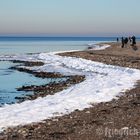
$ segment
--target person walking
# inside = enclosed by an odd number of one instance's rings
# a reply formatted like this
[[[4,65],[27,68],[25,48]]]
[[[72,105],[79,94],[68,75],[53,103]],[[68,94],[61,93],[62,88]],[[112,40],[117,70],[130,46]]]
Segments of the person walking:
[[[136,37],[134,36],[132,36],[132,46],[136,45]]]
[[[120,47],[124,48],[124,38],[122,36],[121,40],[122,46]]]
[[[128,38],[126,37],[124,40],[125,47],[127,47],[128,42]]]
[[[132,36],[132,49],[136,51],[137,50],[138,50],[137,46],[136,45],[136,37],[134,36]]]

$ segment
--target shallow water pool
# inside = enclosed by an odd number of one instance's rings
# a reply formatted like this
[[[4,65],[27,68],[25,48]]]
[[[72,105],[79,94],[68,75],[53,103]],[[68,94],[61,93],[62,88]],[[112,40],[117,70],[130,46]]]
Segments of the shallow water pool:
[[[0,61],[0,106],[4,104],[8,104],[15,103],[18,101],[14,98],[16,97],[20,97],[24,96],[28,94],[33,94],[33,92],[31,92],[17,91],[16,88],[18,88],[24,85],[24,86],[31,85],[40,85],[47,84],[51,82],[58,82],[62,80],[62,78],[44,78],[46,79],[38,78],[36,77],[31,74],[30,74],[9,69],[11,66],[18,65],[11,62],[5,61]]]

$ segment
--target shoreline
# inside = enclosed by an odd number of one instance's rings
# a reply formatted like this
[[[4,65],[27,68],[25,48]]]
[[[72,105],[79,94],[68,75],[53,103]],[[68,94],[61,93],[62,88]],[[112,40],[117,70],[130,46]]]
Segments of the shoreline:
[[[14,60],[13,63],[20,63],[20,65],[17,65],[13,67],[8,68],[11,69],[16,70],[20,72],[23,72],[31,74],[36,77],[44,79],[47,78],[61,78],[66,80],[58,82],[53,82],[51,83],[38,86],[36,85],[22,86],[17,88],[17,91],[24,91],[28,93],[30,90],[31,92],[32,90],[33,94],[27,94],[26,96],[22,97],[14,97],[17,99],[17,103],[20,103],[27,100],[34,100],[39,97],[44,97],[50,95],[54,95],[56,93],[66,89],[71,86],[79,83],[85,80],[85,76],[82,75],[66,76],[59,73],[47,72],[39,72],[31,70],[30,70],[26,68],[20,67],[22,66],[26,66],[30,67],[37,66],[42,66],[45,64],[42,62],[38,62],[20,61]]]
[[[77,139],[86,139],[87,137],[91,138],[96,137],[97,139],[100,138],[105,138],[104,134],[100,136],[95,132],[95,128],[102,127],[104,128],[108,126],[108,128],[114,128],[114,126],[119,129],[127,126],[139,129],[139,123],[135,124],[135,120],[140,120],[139,117],[139,98],[140,84],[138,83],[137,87],[136,87],[129,91],[124,94],[117,100],[114,100],[110,102],[104,103],[100,103],[90,108],[86,109],[82,111],[75,111],[68,115],[65,115],[61,117],[56,117],[55,119],[47,120],[43,123],[38,123],[25,126],[21,127],[20,126],[14,129],[9,128],[5,134],[3,134],[3,138],[13,139],[13,137],[12,133],[14,133],[14,138],[18,138],[22,137],[24,139],[33,139],[41,137],[54,139],[58,138],[59,139],[65,139],[67,138],[76,139],[74,136],[78,135],[77,136]],[[108,64],[121,66],[140,69],[140,58],[137,53],[135,57],[134,54],[129,56],[122,56],[125,55],[119,52],[121,54],[117,54],[115,51],[116,55],[112,53],[112,47],[101,51],[91,51],[69,52],[58,55],[67,56],[71,56],[83,58]],[[121,119],[124,115],[128,120]],[[127,112],[131,114],[130,116],[127,116]],[[118,46],[115,42],[114,46]],[[134,115],[133,117],[131,113],[135,114],[135,117]],[[129,123],[130,119],[133,122]],[[114,122],[110,124],[109,121],[110,121]],[[19,130],[21,130],[20,132],[19,134]],[[47,132],[44,130],[48,130]],[[41,132],[41,134],[38,133]],[[123,136],[126,137],[128,136]]]

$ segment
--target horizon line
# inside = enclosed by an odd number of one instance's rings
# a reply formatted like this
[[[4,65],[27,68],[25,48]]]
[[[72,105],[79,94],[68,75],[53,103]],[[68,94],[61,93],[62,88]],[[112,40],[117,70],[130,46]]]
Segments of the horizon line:
[[[123,37],[130,37],[125,35],[123,36],[28,36],[30,35],[24,36],[9,36],[5,35],[7,36],[3,35],[5,36],[1,35],[0,34],[0,38],[56,38],[54,37],[61,38],[71,38],[69,37],[74,38],[84,38],[82,37],[87,38],[91,37],[96,38],[102,37],[105,38],[110,38]],[[140,38],[140,36],[136,36],[138,35],[135,36]]]

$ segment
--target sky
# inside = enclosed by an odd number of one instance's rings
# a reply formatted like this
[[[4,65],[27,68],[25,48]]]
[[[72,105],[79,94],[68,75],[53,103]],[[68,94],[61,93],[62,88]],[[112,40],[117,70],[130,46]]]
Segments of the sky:
[[[0,35],[7,35],[14,36],[12,35],[31,36],[114,36],[131,35],[133,34],[139,36],[140,32],[139,28],[140,26],[140,0],[0,0]]]

